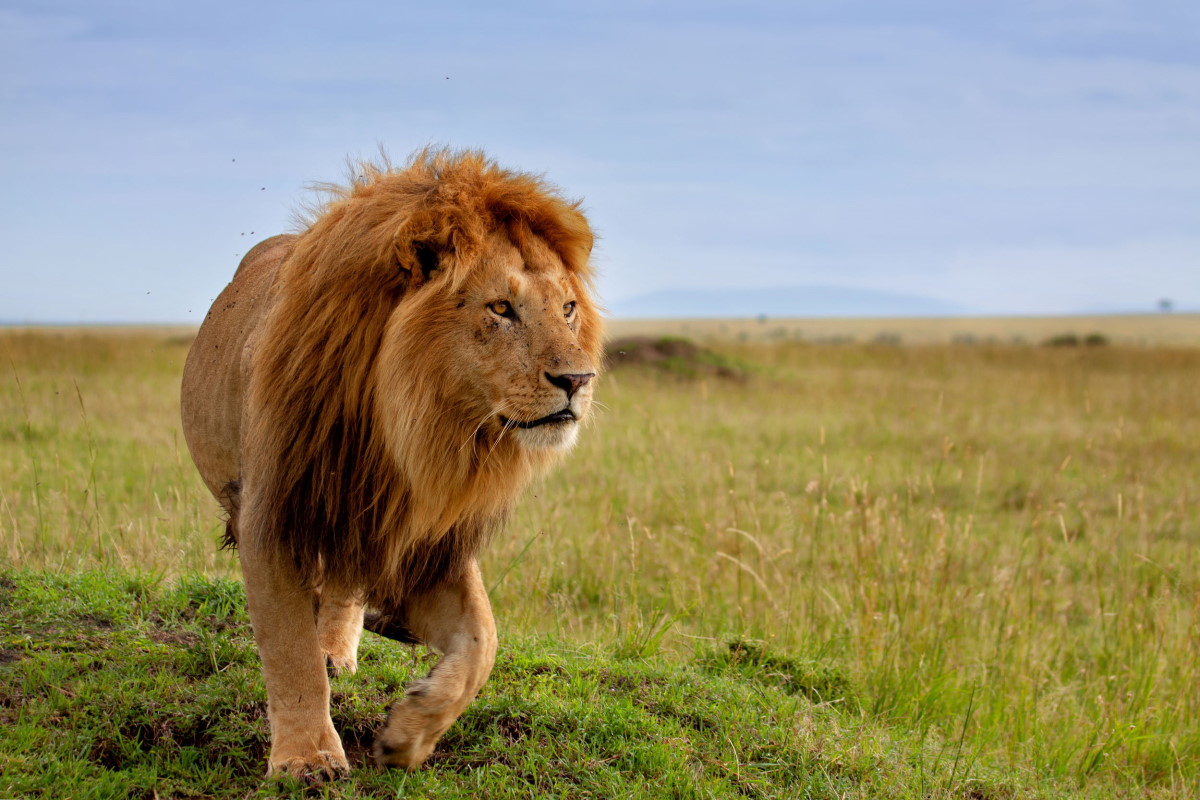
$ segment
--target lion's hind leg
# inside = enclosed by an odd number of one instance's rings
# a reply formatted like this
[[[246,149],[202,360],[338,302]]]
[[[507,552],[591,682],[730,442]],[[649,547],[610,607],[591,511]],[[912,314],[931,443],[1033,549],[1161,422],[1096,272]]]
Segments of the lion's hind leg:
[[[407,687],[405,699],[394,705],[383,728],[376,737],[375,758],[381,766],[415,769],[428,757],[439,739],[475,697],[489,676],[494,663],[497,641],[492,612],[477,564],[473,561],[461,580],[444,583],[429,593],[404,601],[405,628],[417,639],[441,653],[442,657],[426,677]]]
[[[326,587],[319,592],[317,619],[317,633],[321,648],[325,655],[327,671],[332,675],[353,674],[357,668],[357,651],[363,629],[364,605],[357,597]]]

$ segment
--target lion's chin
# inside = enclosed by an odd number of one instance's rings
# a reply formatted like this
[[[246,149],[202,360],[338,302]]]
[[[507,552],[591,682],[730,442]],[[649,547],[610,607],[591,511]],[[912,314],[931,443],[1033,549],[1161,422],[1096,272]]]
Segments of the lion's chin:
[[[541,425],[537,427],[525,429],[521,428],[514,428],[510,432],[516,442],[524,448],[529,450],[550,451],[567,451],[577,442],[579,426],[574,420]]]

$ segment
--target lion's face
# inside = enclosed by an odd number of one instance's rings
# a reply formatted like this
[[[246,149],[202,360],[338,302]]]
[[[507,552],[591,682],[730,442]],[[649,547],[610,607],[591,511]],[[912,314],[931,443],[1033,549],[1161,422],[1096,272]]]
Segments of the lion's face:
[[[492,236],[469,280],[455,292],[440,284],[435,277],[410,303],[402,303],[392,326],[393,335],[413,335],[420,344],[422,360],[434,357],[445,413],[455,418],[442,421],[469,432],[462,446],[469,446],[472,439],[493,442],[509,440],[531,451],[563,451],[572,446],[591,408],[599,343],[599,318],[585,288],[563,266],[557,255],[540,240],[533,240],[520,249],[504,236]]]
[[[464,374],[470,374],[488,404],[488,423],[495,431],[507,433],[523,446],[533,449],[567,448],[574,443],[580,423],[590,411],[597,366],[580,345],[579,334],[589,310],[581,307],[586,301],[557,258],[544,246],[531,247],[525,258],[513,245],[499,238],[494,241],[479,279],[464,289],[461,312],[465,312],[464,360],[459,364]]]

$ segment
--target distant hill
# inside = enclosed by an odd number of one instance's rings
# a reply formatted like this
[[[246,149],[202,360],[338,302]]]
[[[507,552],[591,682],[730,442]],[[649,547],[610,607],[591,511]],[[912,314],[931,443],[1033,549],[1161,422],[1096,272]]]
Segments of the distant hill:
[[[687,317],[694,318],[735,317],[814,317],[837,316],[867,317],[926,316],[960,315],[969,311],[961,306],[932,298],[873,290],[829,285],[810,285],[761,289],[661,290],[607,303],[610,312],[616,317],[643,318]]]

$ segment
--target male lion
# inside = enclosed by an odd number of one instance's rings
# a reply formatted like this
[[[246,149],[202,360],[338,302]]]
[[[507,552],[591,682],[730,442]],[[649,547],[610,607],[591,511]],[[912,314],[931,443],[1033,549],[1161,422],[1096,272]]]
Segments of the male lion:
[[[271,237],[250,250],[208,314],[189,353],[182,382],[183,431],[205,483],[228,512],[227,539],[239,547],[250,616],[264,668],[272,742],[267,773],[337,776],[349,767],[329,714],[328,670],[354,672],[366,605],[368,626],[394,638],[422,642],[443,655],[429,675],[411,685],[375,738],[378,764],[416,769],[477,693],[492,670],[497,643],[492,613],[477,563],[477,554],[530,478],[570,448],[591,406],[602,336],[599,313],[590,296],[592,232],[580,208],[535,176],[503,170],[479,152],[419,151],[403,169],[366,165],[351,186],[337,189],[302,234]]]

